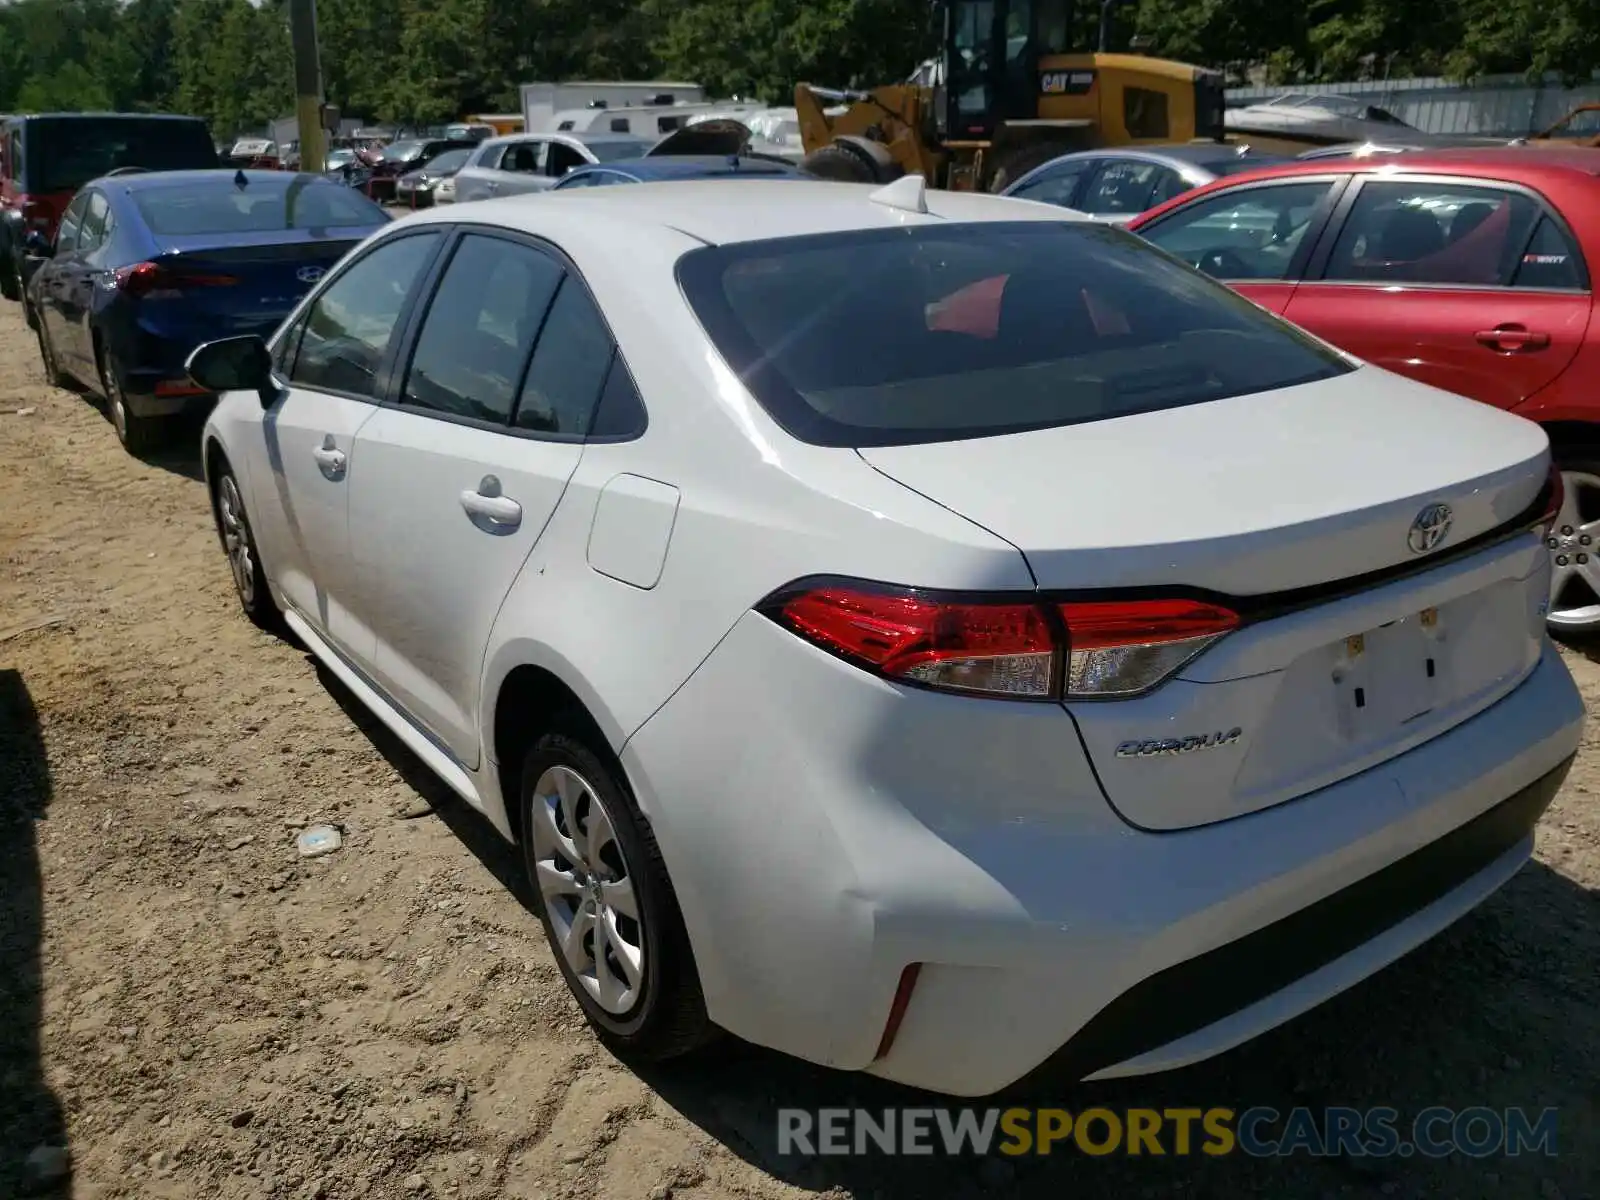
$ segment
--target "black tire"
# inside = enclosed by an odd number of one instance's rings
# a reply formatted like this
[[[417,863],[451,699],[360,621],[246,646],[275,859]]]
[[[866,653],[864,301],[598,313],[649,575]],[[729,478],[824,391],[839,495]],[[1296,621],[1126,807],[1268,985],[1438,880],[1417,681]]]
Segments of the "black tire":
[[[989,192],[999,194],[1024,175],[1045,163],[1072,151],[1072,147],[1058,143],[1037,143],[1020,147],[1006,154],[996,167],[988,185]]]
[[[688,1054],[715,1039],[717,1031],[708,1018],[695,964],[679,906],[653,833],[639,811],[619,765],[582,721],[569,719],[538,739],[524,759],[521,776],[522,856],[550,947],[564,978],[598,1037],[618,1056],[661,1062]],[[638,918],[635,923],[613,909],[613,921],[643,952],[640,982],[630,1003],[618,1012],[608,1011],[591,993],[568,960],[541,885],[535,823],[564,819],[540,815],[551,808],[536,792],[542,778],[554,768],[565,768],[587,785],[585,797],[573,806],[586,843],[595,826],[593,805],[597,800],[609,821],[621,853],[620,862],[601,859],[613,881],[630,880]],[[603,970],[622,980],[621,970],[592,962],[596,979]],[[572,910],[559,913],[564,923],[577,923]],[[592,955],[592,937],[582,948]],[[560,867],[555,856],[545,861]]]
[[[19,301],[22,297],[22,282],[20,276],[20,269],[13,253],[7,251],[0,254],[0,296],[9,301]]]
[[[131,456],[141,457],[158,448],[164,439],[166,428],[159,418],[144,417],[135,412],[129,404],[121,382],[121,372],[115,358],[101,349],[97,349],[96,357],[101,378],[100,382],[106,412],[120,441]]]
[[[260,629],[281,635],[285,629],[282,613],[272,598],[242,497],[243,493],[229,464],[223,459],[213,478],[211,485],[213,513],[220,541],[227,557],[237,596],[246,617]],[[235,539],[242,540],[243,556],[238,555],[240,542]]]
[[[55,355],[52,342],[42,320],[35,318],[33,323],[40,352],[43,371],[46,383],[52,387],[63,388],[67,386],[67,378],[61,371]]]
[[[39,320],[37,314],[32,305],[27,302],[26,297],[22,300],[23,306],[25,322],[28,328],[36,331],[39,327]]]
[[[801,170],[821,180],[854,183],[879,183],[878,173],[872,164],[861,154],[835,144],[822,147],[806,156],[801,164]]]

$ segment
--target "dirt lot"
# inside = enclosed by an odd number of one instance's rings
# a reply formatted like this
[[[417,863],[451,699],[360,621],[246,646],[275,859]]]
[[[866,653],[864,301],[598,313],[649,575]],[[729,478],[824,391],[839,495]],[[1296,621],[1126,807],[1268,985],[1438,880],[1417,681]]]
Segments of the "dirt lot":
[[[11,1200],[50,1161],[37,1147],[69,1146],[74,1176],[55,1190],[78,1197],[681,1197],[1078,1195],[1560,1197],[1600,1196],[1600,726],[1543,826],[1538,860],[1482,911],[1393,970],[1273,1036],[1209,1065],[1153,1080],[1059,1088],[1034,1103],[1134,1105],[1391,1105],[1408,1114],[1428,1105],[1560,1108],[1558,1158],[1400,1160],[1359,1170],[1355,1162],[1056,1157],[1022,1162],[782,1159],[774,1151],[777,1107],[898,1103],[902,1092],[742,1047],[645,1079],[601,1051],[567,998],[506,849],[297,649],[259,633],[238,614],[187,438],[154,465],[126,457],[92,399],[44,386],[35,344],[13,305],[0,305],[0,734],[0,1113],[0,1199]],[[310,820],[343,827],[343,851],[315,862],[297,858],[293,837]],[[1576,653],[1569,659],[1588,696],[1600,698],[1600,668]]]

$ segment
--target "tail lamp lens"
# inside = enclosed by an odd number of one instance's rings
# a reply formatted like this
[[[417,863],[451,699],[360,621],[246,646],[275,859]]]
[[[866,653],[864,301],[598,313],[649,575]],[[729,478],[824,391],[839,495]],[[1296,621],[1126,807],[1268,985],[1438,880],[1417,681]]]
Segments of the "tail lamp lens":
[[[116,269],[114,275],[114,286],[124,293],[136,296],[159,297],[176,296],[186,288],[234,286],[238,282],[236,278],[224,275],[174,270],[155,262],[144,262]]]
[[[1138,694],[1156,686],[1239,623],[1238,614],[1219,606],[1188,600],[1135,600],[1052,605],[1030,595],[977,600],[941,598],[937,593],[852,582],[786,589],[759,610],[814,644],[885,677],[949,692],[1021,699],[1110,699]]]

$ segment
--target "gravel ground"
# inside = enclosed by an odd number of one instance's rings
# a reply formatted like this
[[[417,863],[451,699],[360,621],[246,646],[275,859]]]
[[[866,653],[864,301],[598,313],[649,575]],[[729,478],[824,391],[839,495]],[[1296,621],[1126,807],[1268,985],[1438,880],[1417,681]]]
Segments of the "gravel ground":
[[[1356,1161],[1090,1157],[1069,1153],[1021,1162],[779,1158],[774,1145],[777,1107],[904,1103],[898,1090],[741,1047],[644,1077],[601,1050],[565,993],[508,851],[298,649],[257,632],[237,611],[187,434],[170,455],[146,464],[124,455],[93,398],[44,386],[36,345],[14,305],[0,305],[0,939],[0,1198],[10,1198],[71,1162],[54,1193],[79,1197],[680,1197],[1085,1195],[1575,1197],[1600,1195],[1600,902],[1600,756],[1591,737],[1542,829],[1538,860],[1483,909],[1397,967],[1278,1033],[1208,1065],[1144,1081],[1068,1086],[1026,1099],[1068,1106],[1390,1105],[1408,1114],[1430,1105],[1560,1108],[1559,1157],[1404,1159],[1358,1170]],[[343,850],[321,860],[298,859],[293,838],[308,821],[341,826]],[[1600,668],[1576,652],[1568,658],[1587,696],[1600,697]]]

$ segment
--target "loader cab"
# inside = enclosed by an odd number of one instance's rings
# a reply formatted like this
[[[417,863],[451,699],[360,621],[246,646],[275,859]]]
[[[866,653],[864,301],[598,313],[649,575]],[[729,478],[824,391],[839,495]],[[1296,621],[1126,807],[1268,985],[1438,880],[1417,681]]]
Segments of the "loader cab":
[[[1066,52],[1071,40],[1072,0],[948,0],[944,5],[944,94],[938,110],[941,137],[951,141],[987,141],[1004,122],[1036,119],[1040,96],[1039,65],[1041,58]]]

